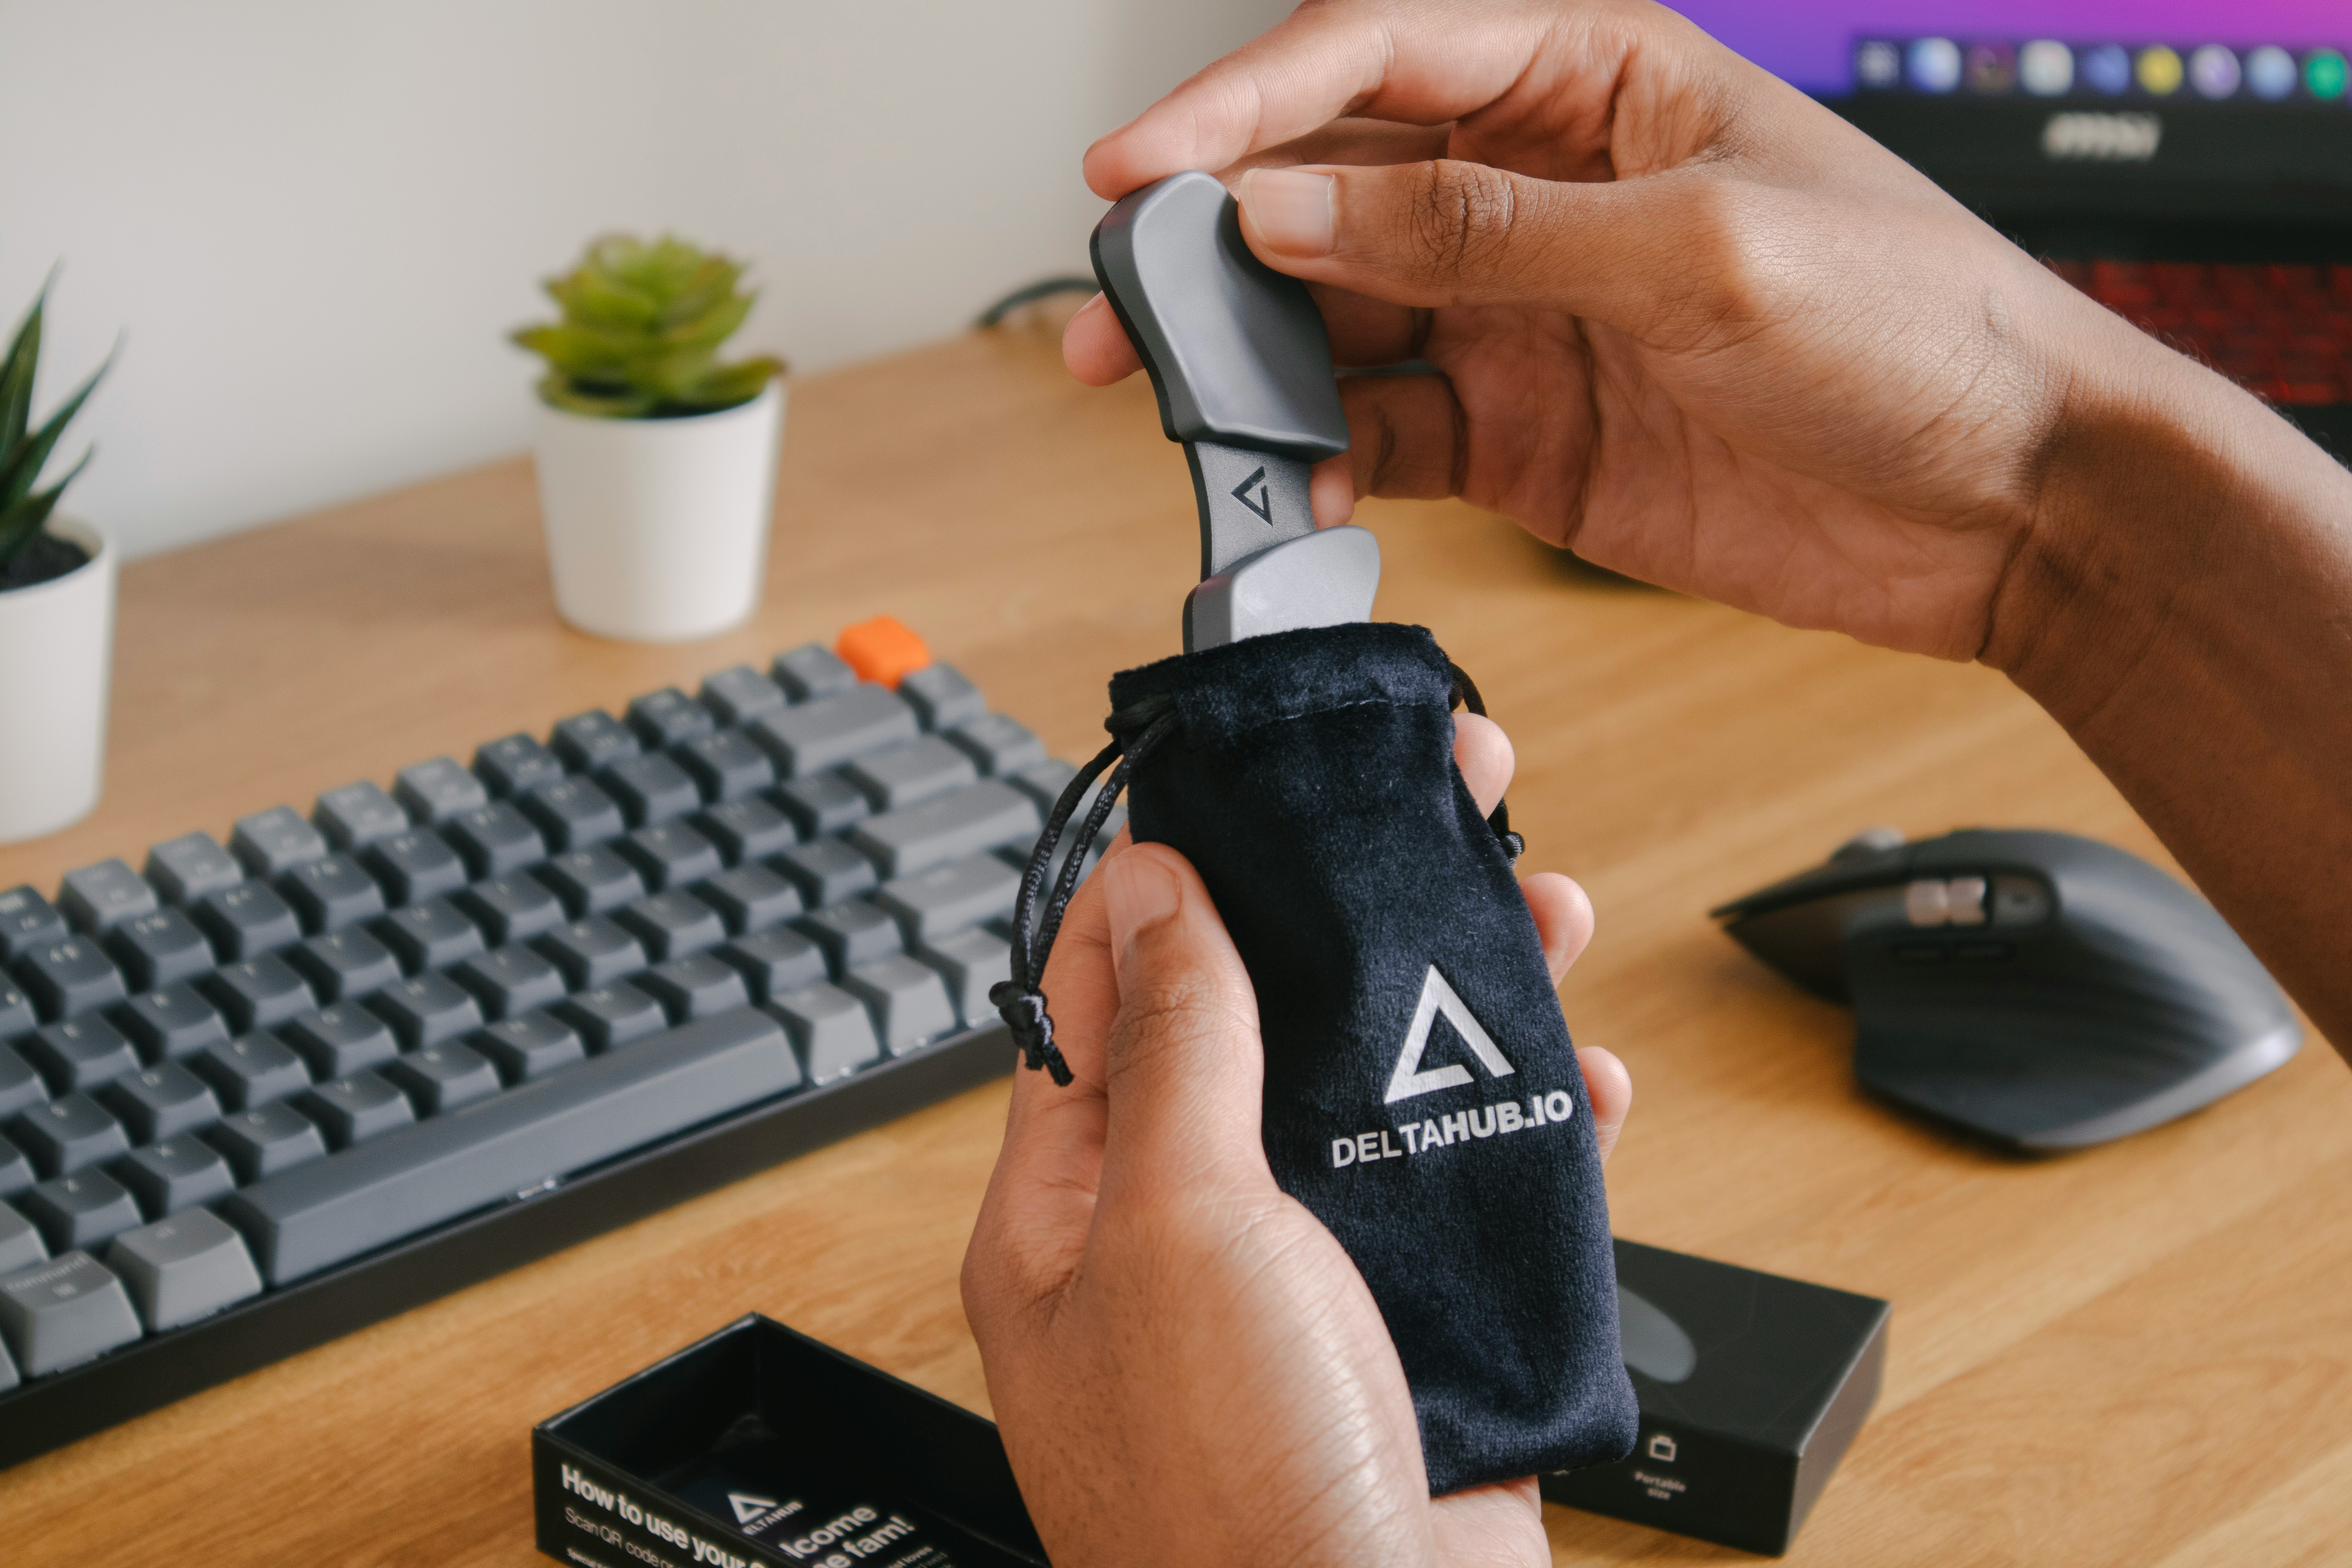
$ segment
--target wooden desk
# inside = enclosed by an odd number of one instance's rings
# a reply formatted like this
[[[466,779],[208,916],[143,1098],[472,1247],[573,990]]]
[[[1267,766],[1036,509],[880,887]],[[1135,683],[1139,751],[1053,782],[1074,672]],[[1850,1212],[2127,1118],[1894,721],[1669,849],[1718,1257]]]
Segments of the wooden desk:
[[[2272,1079],[2183,1123],[2082,1155],[2027,1164],[1966,1148],[1863,1101],[1850,1082],[1846,1017],[1792,991],[1713,931],[1706,907],[1811,862],[1863,825],[2048,824],[2157,853],[2151,837],[2050,721],[1990,672],[1884,653],[1566,569],[1508,525],[1454,504],[1365,507],[1387,554],[1383,615],[1429,625],[1478,680],[1519,748],[1512,805],[1536,868],[1582,878],[1600,910],[1599,938],[1563,991],[1571,1027],[1631,1063],[1638,1107],[1610,1173],[1617,1229],[1628,1237],[1890,1298],[1895,1305],[1885,1394],[1790,1559],[1803,1563],[2280,1564],[2338,1560],[2352,1468],[2352,1076],[2320,1041]],[[568,633],[552,616],[527,463],[519,459],[132,566],[124,576],[109,796],[94,818],[59,837],[0,852],[0,884],[51,885],[64,869],[408,763],[804,641],[879,611],[901,616],[1066,756],[1097,745],[1108,672],[1176,650],[1178,605],[1196,560],[1187,480],[1141,384],[1090,394],[1064,377],[1046,329],[971,337],[794,388],[767,607],[747,630],[685,648],[621,646]],[[1001,1083],[858,1137],[0,1475],[0,1557],[22,1568],[133,1563],[529,1564],[533,1556],[525,1455],[531,1424],[752,1308],[979,1410],[988,1402],[955,1284],[961,1250],[1000,1134]],[[1548,1513],[1558,1563],[1729,1559],[1740,1555],[1557,1508]]]

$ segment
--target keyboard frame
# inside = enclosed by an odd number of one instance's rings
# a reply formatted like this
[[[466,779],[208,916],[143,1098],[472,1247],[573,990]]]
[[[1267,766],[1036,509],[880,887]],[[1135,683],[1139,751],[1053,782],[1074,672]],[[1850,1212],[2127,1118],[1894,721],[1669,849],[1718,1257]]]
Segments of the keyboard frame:
[[[958,1031],[899,1058],[887,1058],[823,1087],[804,1088],[736,1111],[562,1178],[555,1185],[497,1204],[172,1331],[147,1336],[75,1368],[29,1380],[0,1395],[0,1468],[5,1468],[483,1280],[1011,1073],[1017,1057],[1008,1031],[994,1022]]]

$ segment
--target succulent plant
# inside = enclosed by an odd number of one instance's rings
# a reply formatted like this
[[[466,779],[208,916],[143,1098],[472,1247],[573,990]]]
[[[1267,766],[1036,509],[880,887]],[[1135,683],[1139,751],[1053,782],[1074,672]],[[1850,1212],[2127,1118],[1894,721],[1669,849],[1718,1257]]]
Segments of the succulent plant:
[[[538,390],[547,404],[580,414],[617,418],[661,418],[714,412],[750,402],[785,366],[771,355],[719,364],[717,350],[744,321],[756,296],[737,287],[744,265],[667,235],[650,243],[628,235],[608,235],[590,242],[574,270],[542,285],[562,310],[562,321],[520,328],[511,335],[516,343],[544,357],[550,367]]]
[[[4,577],[20,552],[40,534],[64,490],[90,458],[89,451],[56,483],[45,490],[34,490],[41,471],[67,427],[107,369],[104,362],[38,429],[30,429],[30,408],[40,347],[47,285],[17,329],[0,370],[0,577]]]

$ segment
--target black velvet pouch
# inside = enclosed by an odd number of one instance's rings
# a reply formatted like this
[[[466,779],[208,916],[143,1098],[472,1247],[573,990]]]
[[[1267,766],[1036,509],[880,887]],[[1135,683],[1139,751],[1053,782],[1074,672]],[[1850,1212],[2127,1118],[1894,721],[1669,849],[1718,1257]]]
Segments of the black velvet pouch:
[[[1250,971],[1265,1038],[1264,1139],[1276,1180],[1332,1230],[1360,1268],[1382,1312],[1412,1385],[1432,1493],[1622,1458],[1636,1438],[1636,1401],[1621,1359],[1611,1237],[1591,1108],[1528,909],[1515,881],[1507,821],[1482,819],[1454,763],[1452,708],[1468,685],[1423,628],[1359,623],[1254,637],[1121,673],[1111,683],[1113,742],[1087,773],[1125,753],[1076,843],[1087,844],[1122,781],[1129,784],[1133,837],[1177,847],[1200,871]],[[1034,934],[1027,920],[1049,860],[1034,861],[1015,938],[1014,979],[998,998],[1034,1064],[1063,1072],[1034,983],[1079,858],[1074,855]],[[1081,799],[1082,775],[1048,824],[1055,837]]]

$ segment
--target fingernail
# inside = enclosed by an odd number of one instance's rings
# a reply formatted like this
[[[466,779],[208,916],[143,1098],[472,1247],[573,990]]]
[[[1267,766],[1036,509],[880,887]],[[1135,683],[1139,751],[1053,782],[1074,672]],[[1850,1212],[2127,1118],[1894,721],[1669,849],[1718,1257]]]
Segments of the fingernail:
[[[1237,187],[1236,197],[1261,241],[1276,253],[1304,258],[1325,257],[1334,249],[1335,179],[1331,176],[1293,170],[1258,169],[1246,172]]]
[[[1178,907],[1182,894],[1176,876],[1155,854],[1139,853],[1132,849],[1113,857],[1104,868],[1104,895],[1114,954],[1124,954],[1133,932],[1141,926],[1173,913]]]

